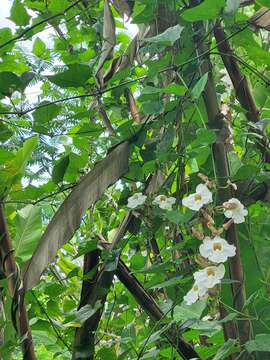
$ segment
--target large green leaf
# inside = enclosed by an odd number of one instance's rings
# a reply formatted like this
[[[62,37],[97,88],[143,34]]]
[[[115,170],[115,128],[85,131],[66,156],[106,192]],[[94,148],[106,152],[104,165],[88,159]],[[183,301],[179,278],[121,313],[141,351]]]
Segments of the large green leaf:
[[[67,155],[60,159],[54,166],[52,173],[52,180],[57,184],[63,180],[66,170],[68,167],[70,160],[69,155]]]
[[[192,22],[196,22],[196,21],[213,19],[220,15],[223,8],[224,8],[225,4],[225,0],[205,0],[200,4],[183,12],[181,16],[184,20]]]
[[[15,91],[19,91],[22,89],[23,85],[21,79],[15,74],[11,72],[0,72],[0,94],[1,94],[5,96],[11,96],[11,94]]]
[[[59,115],[60,111],[61,111],[61,107],[55,104],[48,101],[45,101],[40,103],[41,107],[35,110],[32,115],[33,115],[34,121],[34,130],[40,132],[44,132],[46,133],[50,128],[50,121]]]
[[[195,85],[191,91],[191,97],[195,100],[197,100],[199,98],[203,91],[206,85],[208,78],[208,73],[205,73],[199,80]]]
[[[192,147],[194,148],[198,146],[206,146],[212,144],[216,141],[216,135],[214,131],[209,129],[201,128],[196,131],[196,138],[191,144]]]
[[[256,338],[253,340],[248,341],[245,345],[246,350],[251,353],[252,352],[256,351],[261,352],[269,352],[270,354],[270,338],[269,334],[258,334],[254,337]]]
[[[13,37],[11,29],[5,27],[0,29],[0,47],[8,41],[12,39]],[[0,54],[5,53],[11,50],[14,44],[12,43],[9,44],[5,46],[1,49],[0,50]]]
[[[14,159],[9,163],[9,171],[12,176],[21,175],[22,175],[25,170],[25,168],[32,155],[32,154],[36,147],[38,143],[38,137],[35,136],[25,141],[22,147],[17,152]]]
[[[224,343],[219,349],[215,356],[214,355],[213,360],[219,360],[226,359],[228,356],[229,355],[239,350],[236,346],[237,343],[235,339],[230,339]]]
[[[17,215],[14,221],[16,231],[16,235],[14,239],[15,256],[19,259],[24,262],[28,260],[32,255],[32,253],[37,243],[40,238],[42,232],[41,211],[40,207],[31,205],[27,205],[27,206],[17,211]]]
[[[47,76],[48,80],[62,88],[73,87],[79,87],[83,86],[90,77],[92,73],[91,69],[89,66],[81,64],[73,64],[68,66],[68,70],[66,70],[63,72],[53,75]]]
[[[32,52],[38,57],[44,60],[46,60],[50,59],[50,52],[47,48],[44,42],[38,37],[37,37],[34,42]]]
[[[174,42],[180,38],[182,30],[185,28],[181,27],[183,26],[177,25],[167,29],[162,33],[155,36],[156,37],[145,38],[146,43],[147,42],[156,43],[163,45],[165,45],[170,46],[174,44]]]
[[[0,122],[0,141],[3,142],[7,141],[12,135],[13,133],[9,127],[2,122]]]
[[[20,26],[24,26],[28,25],[30,19],[30,15],[27,12],[21,1],[22,0],[14,0],[11,9],[10,14],[10,18],[16,25]]]
[[[198,301],[195,303],[190,305],[186,305],[184,302],[181,306],[176,306],[174,310],[174,320],[178,322],[179,321],[184,322],[188,320],[196,320],[201,318],[202,313],[206,306],[206,301]]]

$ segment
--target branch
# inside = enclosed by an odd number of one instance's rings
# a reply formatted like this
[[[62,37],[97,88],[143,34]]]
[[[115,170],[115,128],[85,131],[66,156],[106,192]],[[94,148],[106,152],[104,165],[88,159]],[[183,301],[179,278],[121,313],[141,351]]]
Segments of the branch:
[[[159,321],[164,318],[164,314],[155,301],[147,292],[138,280],[132,273],[126,265],[120,260],[117,267],[116,274],[119,279],[126,287],[135,298],[144,311],[155,321]],[[164,333],[166,337],[170,343],[184,359],[200,358],[199,356],[189,343],[188,344],[172,326],[171,328]]]
[[[109,134],[109,135],[114,136],[116,135],[116,133],[109,119],[103,104],[100,98],[98,98],[98,107],[99,113],[102,118],[103,123]]]
[[[46,18],[37,23],[36,23],[32,26],[27,28],[18,35],[10,39],[4,43],[2,44],[0,44],[0,49],[1,49],[10,44],[20,39],[26,34],[39,26],[52,20],[60,16],[62,16],[66,14],[66,12],[67,12],[78,4],[78,3],[83,0],[77,0],[76,2],[72,4],[63,11]]]
[[[202,75],[208,72],[208,80],[203,95],[204,102],[208,118],[208,124],[209,128],[218,130],[217,139],[216,143],[213,146],[213,154],[216,174],[217,174],[220,187],[219,194],[219,198],[221,202],[225,201],[232,197],[231,191],[227,188],[225,186],[226,179],[228,179],[230,175],[226,148],[222,139],[219,139],[219,135],[224,127],[224,122],[219,109],[216,91],[212,71],[212,65],[208,56],[200,63],[199,68]],[[238,237],[235,226],[232,226],[229,230],[226,235],[228,242],[236,247],[236,255],[229,260],[230,276],[233,281],[231,286],[235,308],[239,311],[242,311],[246,299],[244,281],[244,274],[241,259]],[[203,37],[205,32],[202,22],[198,22],[193,25],[195,34],[194,39],[198,56],[206,52],[205,44],[201,41],[200,37]],[[249,321],[243,320],[237,322],[239,339],[241,344],[245,343],[249,339],[250,331],[250,326]],[[191,0],[190,3],[192,7],[198,5],[198,0]]]
[[[235,90],[236,96],[243,109],[247,110],[245,114],[248,121],[252,123],[260,122],[260,113],[257,107],[253,96],[246,77],[242,74],[239,66],[237,61],[234,56],[228,40],[224,31],[219,21],[214,28],[214,33],[220,54],[221,58],[233,84]],[[261,143],[259,143],[258,147],[267,163],[270,163],[270,152],[269,141],[263,132],[257,130],[252,127],[252,130],[262,137]]]
[[[76,335],[78,337],[75,341],[76,347],[73,352],[73,359],[77,360],[81,358],[76,356],[76,350],[81,348],[82,343],[80,343],[79,338],[86,339],[90,342],[92,348],[91,353],[87,358],[87,360],[92,360],[94,355],[94,350],[92,346],[97,328],[102,315],[103,307],[105,303],[109,289],[112,283],[115,271],[108,270],[107,263],[106,261],[95,279],[94,284],[90,287],[90,291],[84,303],[90,304],[93,307],[98,300],[102,304],[101,308],[96,311],[94,315],[87,320],[87,326],[81,328],[83,333],[82,334],[79,330]],[[108,247],[108,249],[111,253],[117,249],[121,240],[123,239],[126,233],[132,225],[135,218],[131,211],[123,220],[112,242]],[[191,347],[190,345],[178,339],[177,351],[186,359],[190,359],[198,356]],[[153,191],[160,187],[160,183],[153,174],[148,184],[145,193],[150,189]],[[155,316],[159,321],[163,314],[154,307],[150,309],[152,316]],[[171,338],[170,343],[175,337],[175,333]],[[154,186],[152,181],[154,178]]]
[[[89,303],[89,297],[93,290],[95,281],[97,280],[98,270],[97,266],[99,261],[100,252],[101,251],[97,249],[91,252],[90,252],[84,256],[83,274],[84,276],[90,272],[94,271],[91,281],[87,279],[83,280],[80,299],[79,309]],[[80,359],[79,354],[77,357],[77,352],[80,353],[80,351],[89,348],[89,357],[83,359],[93,359],[95,342],[94,332],[97,328],[93,329],[92,318],[90,318],[85,321],[81,327],[76,329],[74,340],[73,354],[72,359]],[[98,321],[96,321],[96,326],[98,326]],[[92,315],[97,319],[96,318],[96,314]]]

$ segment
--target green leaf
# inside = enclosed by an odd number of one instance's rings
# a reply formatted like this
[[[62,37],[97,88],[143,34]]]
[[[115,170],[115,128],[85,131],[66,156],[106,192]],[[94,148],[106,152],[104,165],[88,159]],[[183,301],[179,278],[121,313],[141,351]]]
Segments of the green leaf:
[[[193,304],[189,305],[188,305],[184,303],[180,306],[176,306],[174,310],[174,320],[184,322],[188,320],[196,320],[201,318],[202,313],[206,306],[206,301],[198,301]]]
[[[196,131],[196,138],[191,144],[191,145],[193,148],[199,146],[206,146],[215,143],[216,139],[216,135],[214,131],[209,129],[201,128]]]
[[[0,147],[0,155],[1,163],[5,163],[8,160],[10,160],[14,158],[14,154],[11,152],[5,149],[1,149]]]
[[[185,28],[179,25],[176,25],[165,30],[164,32],[153,37],[143,39],[145,40],[143,41],[154,43],[156,43],[167,46],[172,46],[176,40],[177,40],[180,38],[182,30]]]
[[[10,14],[10,18],[16,25],[20,26],[24,26],[28,25],[30,18],[30,17],[22,3],[21,0],[14,0],[11,9]]]
[[[18,150],[15,156],[15,158],[11,161],[10,166],[12,173],[13,176],[18,175],[22,175],[25,170],[25,168],[32,155],[32,154],[36,147],[38,143],[38,137],[35,136],[25,141],[21,149]]]
[[[69,132],[68,134],[71,135],[75,135],[75,138],[79,137],[77,136],[84,137],[90,136],[93,137],[97,137],[105,130],[100,125],[94,124],[87,122],[89,123],[85,123],[74,126]]]
[[[144,267],[146,260],[146,258],[140,254],[134,254],[131,259],[131,268],[135,270],[138,270]]]
[[[161,93],[174,94],[180,96],[184,96],[187,90],[186,89],[183,85],[181,85],[174,83],[172,83],[167,86],[168,87],[163,88],[159,88],[151,86],[147,86],[143,88],[141,95],[148,95]]]
[[[52,298],[55,297],[56,297],[62,294],[66,291],[66,287],[59,283],[49,283],[48,285],[47,283],[44,292],[47,295]]]
[[[34,119],[34,130],[39,131],[47,131],[47,129],[49,129],[50,124],[49,124],[51,120],[58,116],[59,112],[60,114],[61,107],[55,104],[48,101],[44,101],[39,104],[43,107],[41,107],[35,110],[32,115]]]
[[[105,347],[101,347],[103,348],[99,349],[96,355],[97,355],[97,359],[104,360],[109,360],[107,359],[113,360],[117,360],[117,357],[114,349],[113,348]]]
[[[222,326],[216,321],[202,320],[196,320],[195,322],[190,325],[190,328],[195,330],[199,330],[200,331],[200,335],[204,335],[209,337],[214,335],[222,330]]]
[[[213,360],[221,360],[226,358],[231,354],[237,351],[238,351],[238,347],[236,347],[237,341],[234,339],[230,339],[224,343],[219,349],[216,354],[213,358]]]
[[[41,214],[41,210],[38,206],[29,205],[17,211],[17,215],[14,222],[16,230],[16,235],[14,239],[15,256],[20,259],[24,262],[28,260],[32,255],[33,250],[41,236],[42,230]]]
[[[201,95],[204,90],[205,87],[208,79],[208,73],[205,73],[199,80],[195,85],[191,91],[191,96],[193,100],[197,100]]]
[[[144,102],[142,105],[143,110],[146,115],[153,114],[160,114],[163,110],[163,103],[160,101],[151,101],[147,102]]]
[[[78,247],[78,251],[77,255],[73,258],[81,257],[80,256],[88,253],[96,249],[97,249],[97,240],[90,240],[88,241],[83,243]]]
[[[70,4],[71,3],[67,0],[54,0],[51,2],[49,2],[49,10],[53,13],[59,13],[64,11]]]
[[[259,171],[258,167],[254,165],[244,165],[240,167],[237,172],[234,176],[233,179],[236,180],[242,180],[249,179],[255,176]]]
[[[2,122],[0,122],[0,141],[3,142],[7,141],[13,134],[13,133],[7,125],[6,125]]]
[[[97,311],[101,306],[100,302],[99,302],[95,304],[94,308],[90,305],[86,305],[81,308],[77,311],[78,310],[73,311],[66,315],[65,321],[64,323],[65,327],[81,327],[81,325]]]
[[[4,95],[5,96],[11,96],[11,94],[15,91],[20,91],[22,88],[22,84],[23,86],[21,79],[15,74],[11,72],[0,72],[0,94]]]
[[[33,79],[34,78],[36,74],[34,72],[30,71],[28,71],[24,72],[21,76],[20,79],[22,83],[22,90],[24,90]]]
[[[166,213],[164,215],[168,220],[178,225],[187,223],[192,217],[194,213],[193,212],[188,210],[187,212],[183,214],[178,211],[174,210],[176,211],[166,211]]]
[[[213,19],[220,15],[221,12],[225,5],[225,0],[204,0],[202,3],[183,12],[181,16],[185,21],[194,22],[202,20],[206,20]]]
[[[135,1],[135,2],[132,14],[132,22],[138,24],[151,22],[155,17],[155,13],[156,1],[151,0],[144,3],[142,3],[138,1]]]
[[[44,60],[46,60],[50,59],[50,52],[47,48],[44,42],[38,37],[37,37],[34,42],[32,52],[38,57]]]
[[[68,167],[70,161],[69,156],[70,155],[67,155],[60,159],[53,168],[52,174],[52,178],[53,182],[57,184],[63,180],[66,170]]]
[[[0,29],[0,46],[5,43],[12,39],[13,37],[12,32],[10,28],[4,28]],[[1,49],[0,50],[0,54],[5,53],[11,50],[14,45],[14,43],[11,43],[5,46]]]
[[[64,72],[54,75],[50,76],[47,76],[48,80],[62,88],[73,87],[79,87],[85,85],[86,82],[90,77],[92,73],[91,69],[89,66],[80,64],[71,64],[73,65],[68,65],[69,69],[64,71]]]
[[[250,353],[255,351],[262,352],[270,352],[270,338],[269,334],[257,334],[254,340],[251,340],[245,343],[245,347],[248,352]]]
[[[166,88],[162,89],[161,88],[161,92],[169,94],[174,94],[178,96],[184,96],[187,91],[185,87],[182,85],[177,84],[173,83],[170,83]]]
[[[149,288],[152,289],[159,289],[169,287],[175,285],[176,285],[182,282],[183,278],[184,277],[180,275],[180,276],[175,277],[160,283],[154,285]]]

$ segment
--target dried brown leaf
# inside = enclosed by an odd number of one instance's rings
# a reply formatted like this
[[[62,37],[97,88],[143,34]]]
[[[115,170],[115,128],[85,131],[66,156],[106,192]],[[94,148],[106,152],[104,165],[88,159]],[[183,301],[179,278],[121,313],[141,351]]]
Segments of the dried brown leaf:
[[[38,283],[41,275],[48,266],[54,259],[58,250],[67,242],[71,239],[75,232],[80,226],[82,217],[90,206],[100,199],[105,190],[111,185],[115,183],[128,169],[129,146],[129,142],[123,142],[115,148],[86,175],[82,179],[65,200],[57,211],[47,227],[31,259],[30,260],[24,273],[23,280],[25,290],[30,289]]]

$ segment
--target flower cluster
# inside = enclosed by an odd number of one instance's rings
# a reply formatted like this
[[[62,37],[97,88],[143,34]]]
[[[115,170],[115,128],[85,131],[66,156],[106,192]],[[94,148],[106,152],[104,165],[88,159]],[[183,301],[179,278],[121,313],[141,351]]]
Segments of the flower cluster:
[[[215,209],[222,209],[224,216],[230,220],[221,226],[223,227],[216,230],[213,215],[214,211],[213,207],[206,207],[213,202],[213,193],[209,190],[216,185],[203,174],[199,174],[200,178],[206,183],[199,184],[196,188],[196,192],[189,195],[182,200],[182,205],[194,211],[200,211],[200,216],[203,220],[204,224],[211,233],[211,236],[206,236],[201,232],[192,227],[192,234],[202,242],[199,248],[200,255],[203,263],[203,268],[193,274],[194,282],[192,289],[184,296],[184,301],[189,305],[197,301],[208,296],[208,291],[220,283],[225,274],[225,268],[224,263],[231,257],[235,256],[236,252],[236,247],[228,243],[221,235],[224,229],[228,229],[233,223],[239,224],[245,222],[245,217],[248,213],[241,202],[237,198],[232,198]],[[164,210],[171,210],[176,201],[175,197],[168,197],[164,195],[157,195],[151,203]],[[132,210],[144,204],[148,197],[139,192],[129,197],[127,206]],[[229,181],[227,186],[231,186],[235,189],[236,185]]]
[[[174,197],[167,197],[164,195],[157,195],[153,201],[153,205],[158,205],[161,209],[168,210],[172,210],[172,206],[175,204],[176,200]],[[147,196],[139,192],[140,193],[136,193],[128,199],[128,203],[127,206],[132,209],[134,209],[144,204],[147,198]]]
[[[225,274],[225,267],[223,263],[227,261],[229,257],[235,256],[236,252],[236,247],[228,243],[225,239],[220,236],[223,230],[228,228],[233,223],[239,224],[245,221],[245,217],[248,213],[241,202],[237,199],[233,198],[222,204],[221,208],[223,209],[225,217],[230,219],[229,223],[224,224],[221,230],[214,229],[214,221],[208,210],[202,207],[213,202],[211,190],[209,190],[207,184],[199,184],[196,188],[196,192],[183,199],[182,204],[192,210],[197,211],[201,211],[201,214],[205,221],[207,227],[212,231],[212,237],[206,236],[194,229],[193,234],[199,239],[203,241],[199,248],[200,255],[203,257],[205,267],[193,274],[194,281],[194,285],[184,297],[186,304],[190,305],[200,299],[206,298],[208,295],[208,290],[213,288],[220,283]]]

